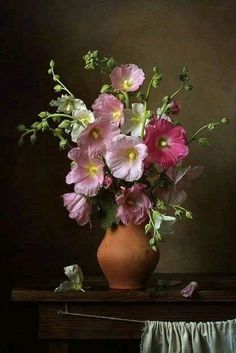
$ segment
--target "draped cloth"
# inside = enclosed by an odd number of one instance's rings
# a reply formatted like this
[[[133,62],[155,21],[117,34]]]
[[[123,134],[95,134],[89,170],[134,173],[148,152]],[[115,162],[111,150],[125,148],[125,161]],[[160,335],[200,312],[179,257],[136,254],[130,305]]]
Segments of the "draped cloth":
[[[232,320],[215,322],[202,322],[198,323],[192,322],[188,323],[184,322],[172,322],[150,321],[146,321],[142,334],[140,348],[140,353],[236,353],[236,319]]]

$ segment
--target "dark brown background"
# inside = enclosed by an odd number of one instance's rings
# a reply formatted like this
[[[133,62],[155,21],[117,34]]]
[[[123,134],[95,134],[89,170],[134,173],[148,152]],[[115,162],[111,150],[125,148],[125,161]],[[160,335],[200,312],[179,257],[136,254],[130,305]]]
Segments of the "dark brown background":
[[[155,108],[162,96],[172,92],[178,84],[177,75],[183,64],[189,68],[194,87],[192,92],[183,94],[178,98],[183,107],[181,118],[189,135],[203,124],[227,115],[231,120],[231,124],[215,132],[210,137],[213,146],[208,150],[192,144],[189,165],[206,165],[205,174],[193,185],[186,205],[193,211],[194,221],[183,222],[176,227],[176,235],[169,237],[160,247],[161,259],[157,269],[162,272],[235,272],[236,261],[235,252],[235,200],[236,196],[235,177],[236,169],[235,114],[236,106],[235,95],[236,87],[235,72],[236,36],[235,25],[236,1],[193,1],[181,0],[121,1],[96,0],[10,1],[2,3],[2,50],[3,58],[1,106],[4,110],[1,116],[2,167],[1,176],[3,216],[2,223],[2,262],[9,288],[21,276],[57,278],[63,271],[63,266],[78,262],[84,271],[85,275],[99,273],[96,257],[96,249],[102,237],[98,222],[91,231],[86,227],[80,228],[67,216],[60,195],[69,190],[64,181],[69,165],[66,153],[58,151],[56,139],[44,133],[33,148],[28,142],[21,149],[17,145],[18,134],[15,126],[20,123],[30,124],[39,112],[48,108],[48,102],[55,96],[52,89],[53,84],[47,74],[48,63],[52,57],[56,62],[58,71],[69,88],[89,106],[97,96],[102,80],[99,73],[83,70],[82,56],[90,49],[98,49],[104,56],[113,56],[121,63],[133,62],[142,67],[148,77],[154,64],[158,64],[165,76],[162,86],[152,96],[151,107]]]

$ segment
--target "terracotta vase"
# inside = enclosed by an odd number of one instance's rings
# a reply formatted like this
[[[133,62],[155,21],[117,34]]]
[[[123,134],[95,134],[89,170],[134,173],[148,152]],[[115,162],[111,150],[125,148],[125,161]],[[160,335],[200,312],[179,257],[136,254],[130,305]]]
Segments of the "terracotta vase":
[[[139,289],[145,287],[146,282],[156,267],[160,256],[159,251],[155,252],[150,248],[149,241],[150,237],[144,233],[144,225],[136,225],[130,224],[128,225],[118,225],[116,228],[107,230],[97,252],[97,257],[100,267],[108,281],[110,289]]]

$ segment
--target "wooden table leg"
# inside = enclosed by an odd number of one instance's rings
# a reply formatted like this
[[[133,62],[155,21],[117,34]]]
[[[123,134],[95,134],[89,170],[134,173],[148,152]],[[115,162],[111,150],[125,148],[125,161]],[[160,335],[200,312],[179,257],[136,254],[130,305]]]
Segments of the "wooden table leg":
[[[56,341],[49,341],[49,353],[69,353],[69,345],[68,343],[64,341],[59,341],[60,340]]]

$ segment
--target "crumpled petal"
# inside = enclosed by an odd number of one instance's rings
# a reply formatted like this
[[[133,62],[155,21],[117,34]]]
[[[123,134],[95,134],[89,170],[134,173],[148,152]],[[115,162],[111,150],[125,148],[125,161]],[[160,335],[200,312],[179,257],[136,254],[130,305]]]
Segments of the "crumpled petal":
[[[80,290],[84,292],[83,288],[82,288],[84,277],[81,268],[76,264],[75,264],[68,266],[64,267],[64,271],[65,275],[69,278],[69,281],[65,281],[60,284],[59,287],[55,288],[55,292],[60,292],[74,290]]]
[[[181,290],[181,294],[182,296],[187,298],[187,297],[191,298],[193,294],[197,289],[198,287],[198,283],[194,281],[193,281],[189,283],[186,287]]]

